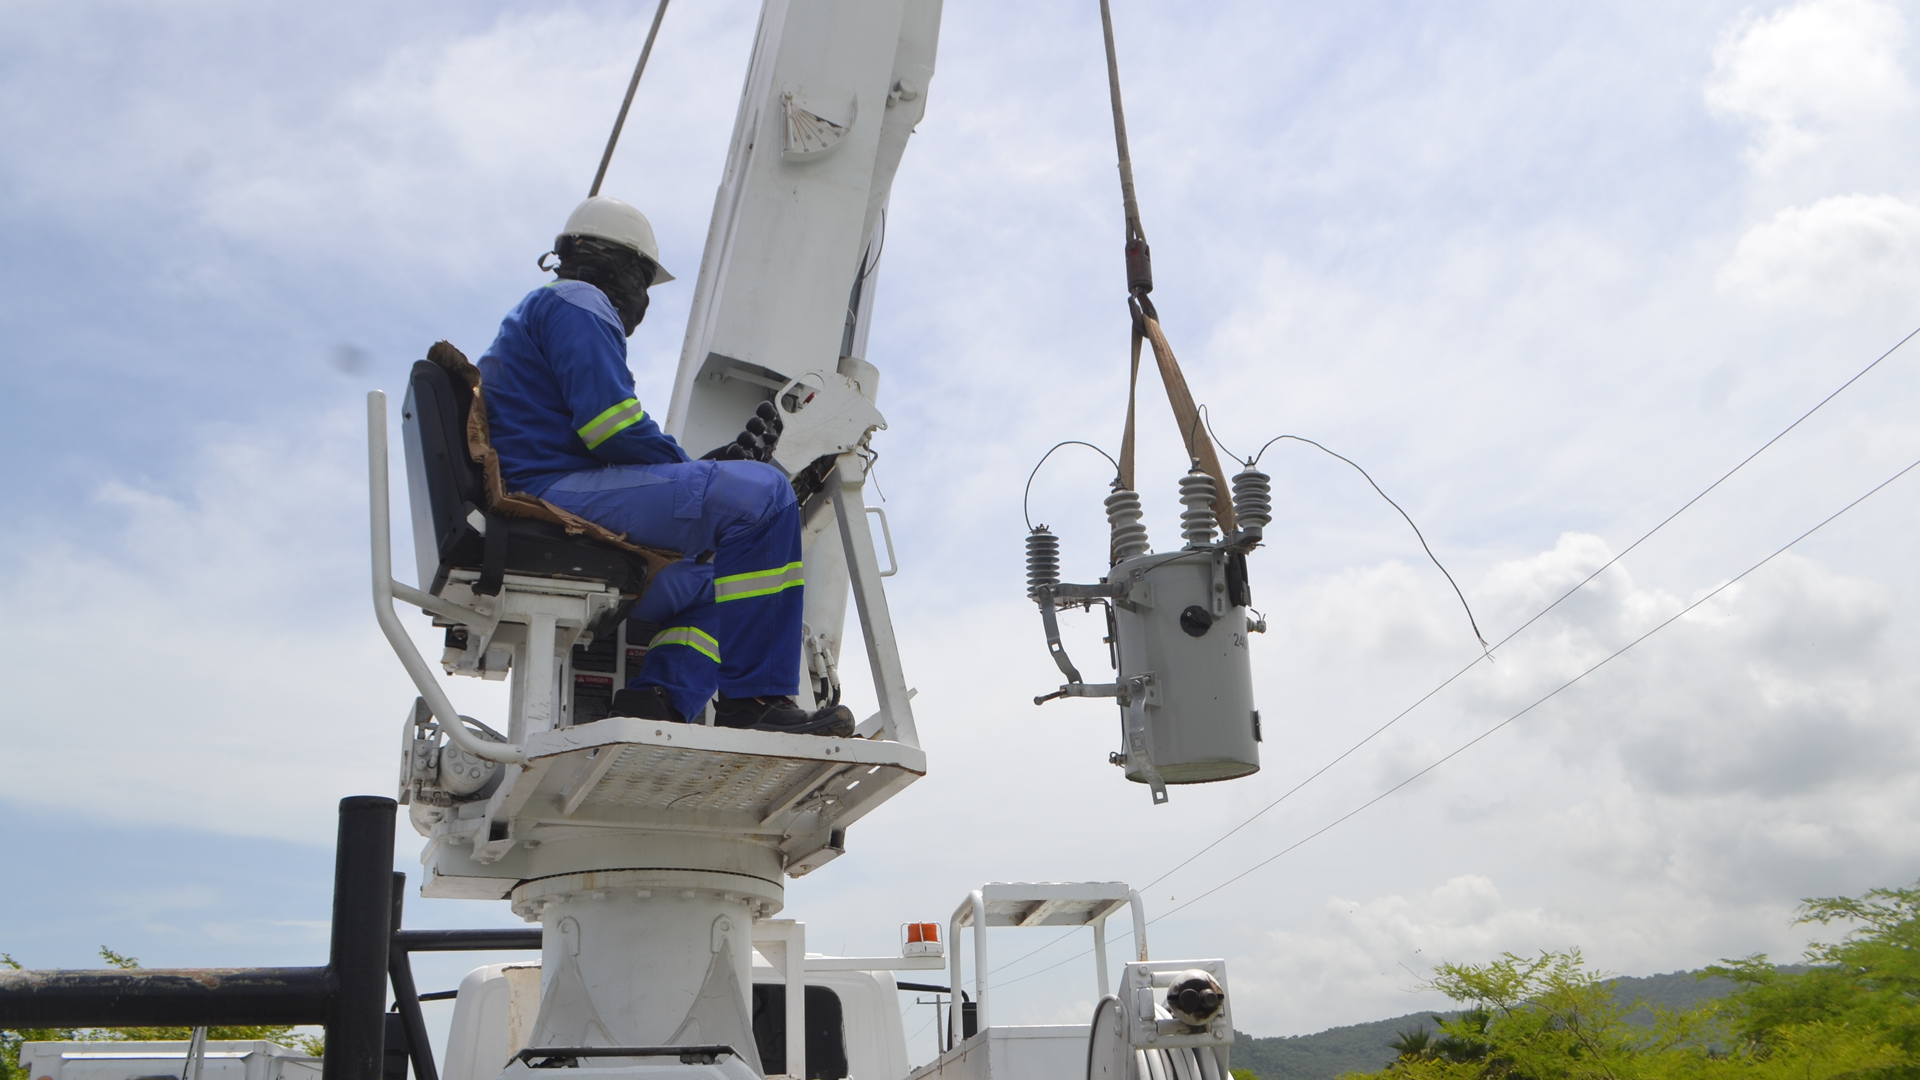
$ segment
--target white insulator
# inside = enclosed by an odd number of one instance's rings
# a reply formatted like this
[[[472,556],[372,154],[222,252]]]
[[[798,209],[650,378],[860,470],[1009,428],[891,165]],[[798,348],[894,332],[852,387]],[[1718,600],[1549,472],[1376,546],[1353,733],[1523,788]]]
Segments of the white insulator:
[[[1105,500],[1106,513],[1111,527],[1111,559],[1116,563],[1127,558],[1147,553],[1151,548],[1144,523],[1141,501],[1137,492],[1121,487],[1116,479],[1111,493]]]
[[[1028,593],[1031,598],[1040,587],[1059,583],[1059,539],[1043,525],[1032,530],[1026,540]]]
[[[1197,466],[1180,479],[1180,501],[1186,508],[1181,514],[1182,532],[1188,548],[1203,547],[1212,544],[1217,520],[1215,510],[1216,485],[1212,477]]]
[[[1232,478],[1233,501],[1237,526],[1242,529],[1263,528],[1272,521],[1271,506],[1271,478],[1250,465]]]

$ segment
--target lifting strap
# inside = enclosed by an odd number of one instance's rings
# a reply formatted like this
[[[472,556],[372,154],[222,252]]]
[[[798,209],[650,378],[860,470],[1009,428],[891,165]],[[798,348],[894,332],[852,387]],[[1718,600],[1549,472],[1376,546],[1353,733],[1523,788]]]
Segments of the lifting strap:
[[[1215,512],[1223,536],[1232,532],[1235,524],[1228,483],[1210,435],[1205,430],[1181,369],[1159,323],[1157,313],[1148,295],[1153,287],[1149,248],[1140,222],[1126,131],[1109,0],[1100,0],[1101,12],[1127,238],[1125,249],[1132,334],[1128,405],[1119,461],[1120,486],[1136,491],[1134,463],[1137,385],[1143,341],[1151,344],[1160,376],[1181,434],[1188,458],[1213,478],[1215,485]]]

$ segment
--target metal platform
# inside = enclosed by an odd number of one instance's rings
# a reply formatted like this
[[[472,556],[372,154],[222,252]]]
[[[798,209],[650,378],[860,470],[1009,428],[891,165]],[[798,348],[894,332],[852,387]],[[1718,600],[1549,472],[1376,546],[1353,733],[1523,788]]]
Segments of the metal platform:
[[[1134,892],[1126,883],[994,882],[983,886],[980,892],[985,924],[990,927],[1078,926],[1099,923],[1130,904]],[[977,907],[969,901],[956,911],[954,929],[975,926]]]
[[[544,842],[585,833],[731,836],[777,849],[787,877],[801,876],[841,853],[845,828],[925,773],[925,754],[917,748],[893,741],[784,734],[617,717],[528,736],[525,764],[505,767],[500,786],[489,799],[444,810],[421,861],[430,869],[423,895],[468,898],[500,898],[521,881],[547,874],[537,848]]]
[[[785,734],[611,717],[593,724],[530,735],[526,744],[529,763],[504,803],[509,815],[526,821],[530,811],[538,821],[601,821],[632,825],[678,821],[661,815],[697,813],[756,832],[782,832],[802,811],[817,810],[842,825],[858,819],[868,808],[925,773],[925,753],[902,743]]]

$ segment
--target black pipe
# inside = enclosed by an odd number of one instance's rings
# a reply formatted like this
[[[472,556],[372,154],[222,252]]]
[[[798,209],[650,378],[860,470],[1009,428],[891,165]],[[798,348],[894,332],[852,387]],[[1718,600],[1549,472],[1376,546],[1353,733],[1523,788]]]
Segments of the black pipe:
[[[408,952],[432,952],[508,950],[539,950],[543,947],[541,929],[500,928],[496,929],[437,929],[399,930],[393,936],[393,947]]]
[[[319,1024],[327,1021],[333,986],[327,969],[318,967],[245,968],[0,971],[0,1029],[22,1028]]]
[[[388,955],[389,974],[396,1006],[403,1024],[415,1080],[439,1080],[420,1004],[420,1000],[407,951],[400,948],[390,948]],[[390,924],[397,934],[402,920],[407,875],[395,871],[392,875],[392,899]]]
[[[393,840],[397,803],[391,798],[357,795],[341,800],[336,856],[330,968],[336,989],[326,1019],[327,1034],[323,1064],[323,1080],[381,1080],[384,1046],[389,944],[392,933],[392,888]]]

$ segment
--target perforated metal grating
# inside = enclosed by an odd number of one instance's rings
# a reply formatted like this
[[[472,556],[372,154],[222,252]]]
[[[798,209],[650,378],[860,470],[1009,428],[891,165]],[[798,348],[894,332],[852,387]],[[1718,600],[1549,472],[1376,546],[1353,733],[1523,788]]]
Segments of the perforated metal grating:
[[[586,806],[695,810],[747,811],[764,814],[770,803],[803,777],[822,771],[824,762],[747,754],[722,754],[690,749],[627,744],[618,751],[618,758],[584,801]]]

